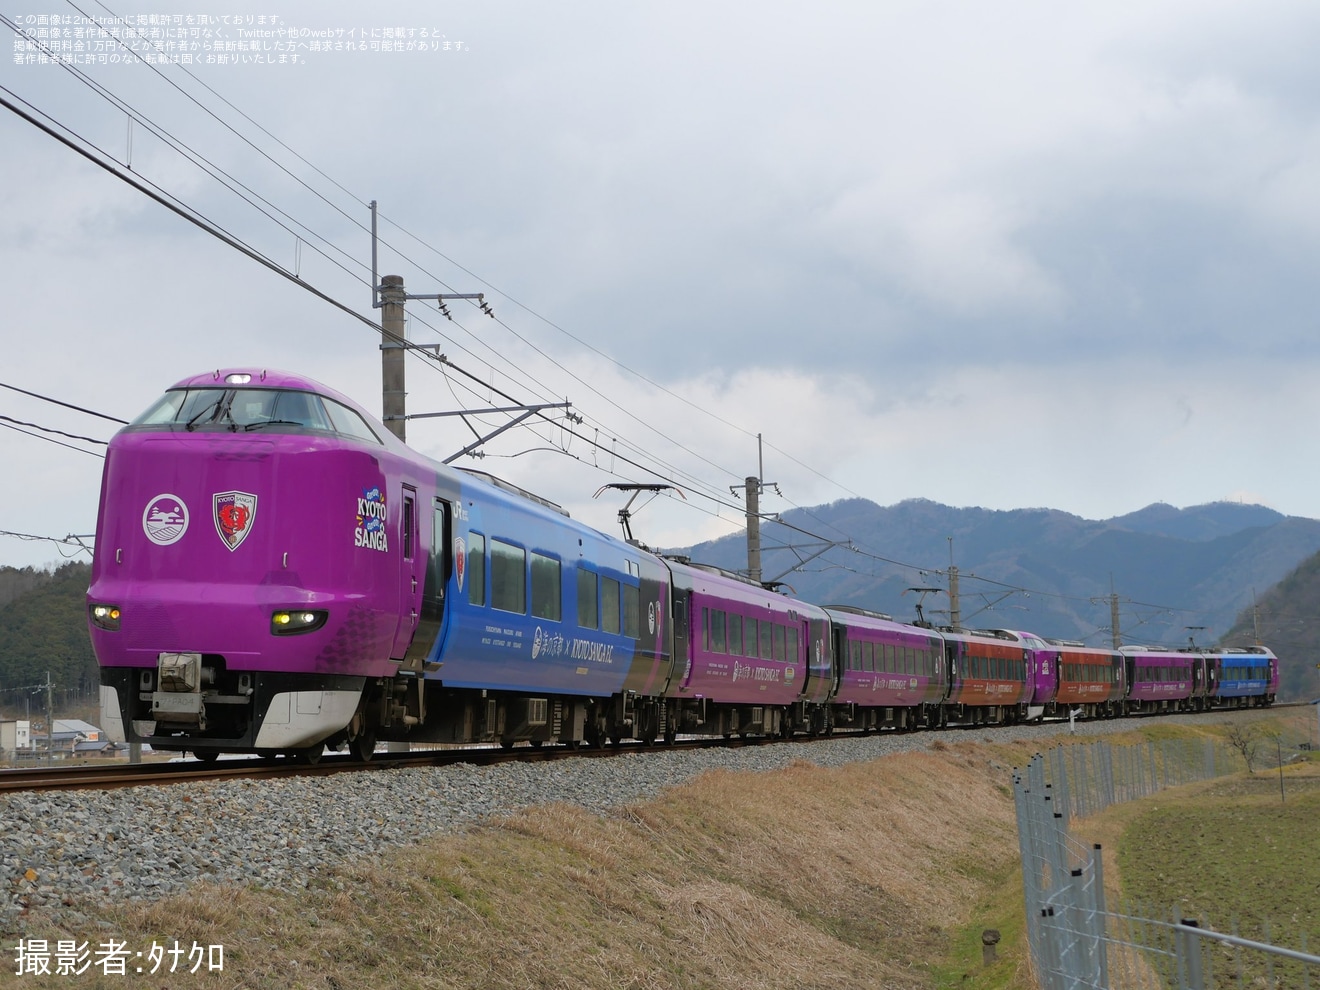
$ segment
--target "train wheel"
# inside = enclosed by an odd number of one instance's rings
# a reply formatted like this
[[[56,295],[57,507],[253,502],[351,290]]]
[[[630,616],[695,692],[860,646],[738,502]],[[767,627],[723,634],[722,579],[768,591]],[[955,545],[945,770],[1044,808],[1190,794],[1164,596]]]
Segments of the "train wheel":
[[[375,750],[376,740],[374,732],[361,732],[350,741],[349,746],[351,755],[357,760],[364,762],[371,760]]]
[[[219,751],[210,750],[206,751],[194,751],[194,755],[198,761],[209,765],[217,762],[219,755]]]
[[[673,745],[676,741],[677,735],[677,731],[673,729],[666,729],[663,735],[663,740],[666,745]]]
[[[319,743],[315,745],[292,751],[291,755],[299,762],[310,765],[314,765],[319,763],[324,751],[324,745]]]

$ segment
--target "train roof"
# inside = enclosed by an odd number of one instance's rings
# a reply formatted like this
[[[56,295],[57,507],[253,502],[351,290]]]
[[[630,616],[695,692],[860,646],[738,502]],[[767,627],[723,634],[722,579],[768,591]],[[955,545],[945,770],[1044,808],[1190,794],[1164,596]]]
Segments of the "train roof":
[[[570,513],[558,504],[487,472],[465,467],[455,467],[454,469],[467,475],[478,479],[492,486],[539,504],[565,517],[570,517]]]
[[[858,615],[870,618],[894,622],[896,621],[892,615],[885,613],[866,609],[862,607],[849,605],[832,604],[824,606],[827,612],[837,612]]]
[[[365,412],[357,401],[315,380],[305,376],[281,370],[248,366],[216,369],[187,377],[170,386],[171,389],[184,388],[239,386],[254,388],[283,388],[314,392],[331,397],[359,411]]]

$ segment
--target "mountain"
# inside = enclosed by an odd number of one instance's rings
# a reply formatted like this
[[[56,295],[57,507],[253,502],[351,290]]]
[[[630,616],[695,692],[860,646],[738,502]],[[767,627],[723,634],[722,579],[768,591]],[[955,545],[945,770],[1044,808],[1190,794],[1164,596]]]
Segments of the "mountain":
[[[1099,645],[1110,642],[1110,594],[1118,595],[1123,642],[1174,645],[1215,643],[1254,599],[1320,549],[1320,521],[1284,515],[1261,506],[1222,502],[1182,509],[1159,503],[1123,516],[1097,521],[1042,507],[1007,511],[951,507],[919,498],[884,507],[862,498],[782,514],[786,526],[763,522],[763,579],[781,579],[807,601],[865,606],[910,622],[922,597],[926,616],[937,622],[948,622],[948,596],[909,590],[921,587],[946,589],[950,554],[959,568],[961,620],[971,627],[1010,627]],[[739,534],[682,551],[696,560],[739,571],[747,568],[745,537]],[[852,542],[832,548],[788,574],[792,565],[822,549],[820,538]]]

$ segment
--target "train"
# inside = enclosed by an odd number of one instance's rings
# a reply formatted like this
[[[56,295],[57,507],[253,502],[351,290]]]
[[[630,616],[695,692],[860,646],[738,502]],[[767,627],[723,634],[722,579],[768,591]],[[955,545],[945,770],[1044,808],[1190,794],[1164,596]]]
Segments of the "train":
[[[996,724],[1062,716],[1104,717],[1272,704],[1278,685],[1278,660],[1265,646],[1233,650],[1098,649],[1015,630],[966,630],[905,623],[863,608],[809,604],[721,570],[596,531],[551,502],[487,474],[440,464],[413,451],[352,399],[297,373],[237,367],[191,376],[172,386],[109,442],[100,492],[94,560],[87,601],[89,629],[100,671],[102,725],[110,739],[214,759],[226,752],[316,760],[328,745],[368,760],[381,742],[592,745],[671,742],[679,735],[779,737]]]

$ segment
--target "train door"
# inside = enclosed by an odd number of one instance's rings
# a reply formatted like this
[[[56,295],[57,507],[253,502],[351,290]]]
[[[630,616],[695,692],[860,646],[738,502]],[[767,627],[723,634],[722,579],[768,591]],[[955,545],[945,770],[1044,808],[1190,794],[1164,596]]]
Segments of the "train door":
[[[452,507],[447,501],[436,497],[433,505],[430,550],[422,553],[424,575],[419,617],[406,656],[408,661],[420,661],[428,656],[442,632],[445,609],[447,582],[451,573],[452,521]]]
[[[398,533],[400,550],[400,600],[398,612],[399,618],[392,655],[396,657],[404,656],[414,637],[419,618],[419,589],[422,580],[421,567],[421,554],[418,548],[416,490],[411,486],[403,485],[400,494],[400,520]]]
[[[689,685],[692,672],[692,655],[690,635],[690,597],[687,590],[678,588],[671,583],[673,626],[673,661],[672,670],[680,673],[678,679],[679,685],[685,687]]]

